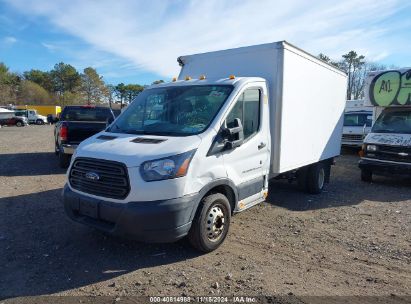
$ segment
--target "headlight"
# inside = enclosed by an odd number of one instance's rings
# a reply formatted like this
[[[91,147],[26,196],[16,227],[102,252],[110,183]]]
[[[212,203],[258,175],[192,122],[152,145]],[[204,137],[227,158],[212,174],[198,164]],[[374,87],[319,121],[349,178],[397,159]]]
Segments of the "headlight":
[[[377,146],[375,145],[367,145],[367,151],[372,152],[376,152],[377,150]]]
[[[144,180],[148,182],[175,178],[185,176],[187,173],[191,160],[194,155],[196,150],[192,150],[187,152],[173,156],[145,162],[140,166],[140,172]]]

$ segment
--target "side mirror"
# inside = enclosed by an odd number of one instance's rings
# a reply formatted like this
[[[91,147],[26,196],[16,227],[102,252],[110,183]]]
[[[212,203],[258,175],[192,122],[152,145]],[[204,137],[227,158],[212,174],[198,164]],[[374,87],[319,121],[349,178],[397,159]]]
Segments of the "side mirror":
[[[242,124],[240,118],[235,118],[237,119],[234,119],[233,127],[229,128],[226,125],[223,131],[223,136],[228,140],[225,144],[225,148],[228,149],[234,149],[242,145],[244,140],[244,133]]]
[[[241,146],[244,140],[244,136],[243,127],[240,119],[236,118],[232,126],[234,127],[228,128],[226,124],[222,126],[216,137],[213,141],[213,143],[208,152],[206,156],[214,155],[222,152],[226,150],[234,149],[237,147]]]

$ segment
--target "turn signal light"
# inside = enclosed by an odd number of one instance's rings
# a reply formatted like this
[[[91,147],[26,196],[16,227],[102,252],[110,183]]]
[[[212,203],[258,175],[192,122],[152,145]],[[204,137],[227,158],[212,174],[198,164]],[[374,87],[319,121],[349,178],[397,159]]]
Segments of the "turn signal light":
[[[360,157],[364,157],[365,153],[364,154],[364,150],[360,150],[358,153]]]

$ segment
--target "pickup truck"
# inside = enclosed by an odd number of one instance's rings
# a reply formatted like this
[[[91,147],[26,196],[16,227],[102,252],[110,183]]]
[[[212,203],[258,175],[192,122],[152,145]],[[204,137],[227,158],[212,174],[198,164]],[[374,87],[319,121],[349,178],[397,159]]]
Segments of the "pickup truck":
[[[109,123],[113,121],[115,117],[111,109],[106,107],[84,106],[66,106],[61,114],[60,120],[56,123],[54,131],[55,145],[55,152],[59,159],[59,163],[60,167],[65,168],[69,166],[71,158],[77,147],[82,141],[99,132],[105,129]]]

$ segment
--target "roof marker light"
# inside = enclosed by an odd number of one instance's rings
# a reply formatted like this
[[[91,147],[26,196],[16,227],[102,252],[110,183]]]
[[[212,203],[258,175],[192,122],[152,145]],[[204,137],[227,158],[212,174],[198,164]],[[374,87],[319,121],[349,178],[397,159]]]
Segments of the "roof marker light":
[[[206,76],[205,75],[201,75],[199,78],[199,80],[205,80],[206,78]]]
[[[235,79],[235,75],[231,75],[230,74],[229,79],[233,80],[231,79]]]
[[[175,78],[174,76],[172,79],[172,82],[176,82],[177,80],[176,76]]]
[[[192,78],[190,76],[186,76],[185,79],[187,81],[191,80]]]

